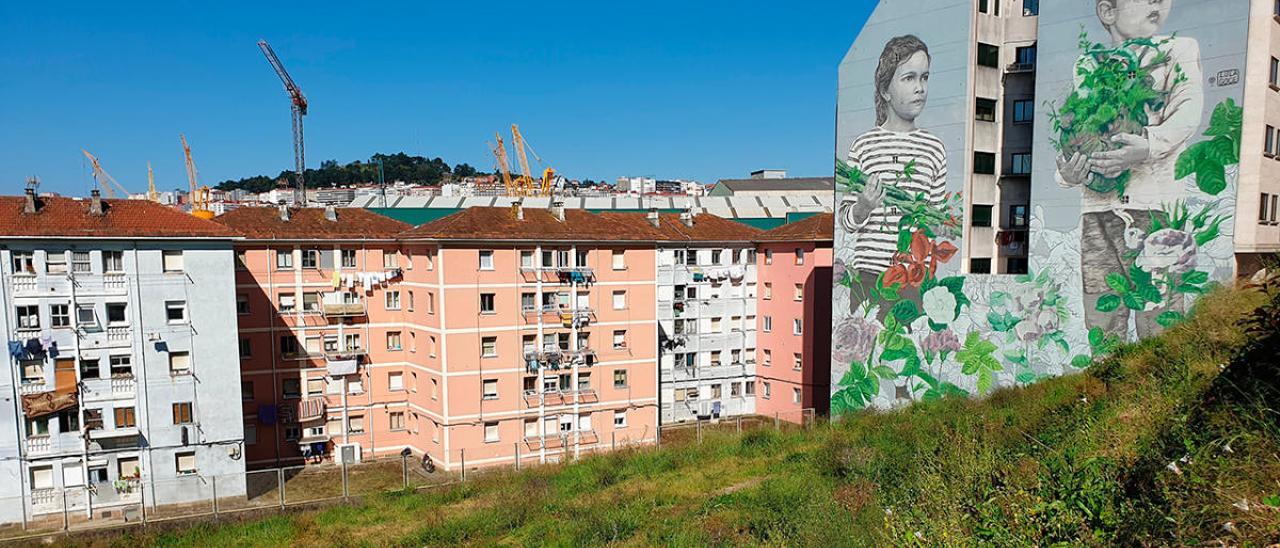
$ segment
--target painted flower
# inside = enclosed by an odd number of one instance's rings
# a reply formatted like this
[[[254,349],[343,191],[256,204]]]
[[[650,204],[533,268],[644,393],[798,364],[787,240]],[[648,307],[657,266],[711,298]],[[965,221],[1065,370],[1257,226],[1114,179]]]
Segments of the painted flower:
[[[1035,342],[1045,335],[1060,330],[1060,316],[1054,308],[1048,307],[1033,313],[1015,326],[1014,331],[1019,340],[1026,342]]]
[[[1149,235],[1143,243],[1141,251],[1135,263],[1138,267],[1148,272],[1154,272],[1158,270],[1167,270],[1172,273],[1184,273],[1194,269],[1196,265],[1196,245],[1193,233],[1175,229],[1169,228],[1157,231]]]
[[[834,285],[839,285],[843,282],[845,277],[848,273],[847,268],[843,260],[838,259],[833,262],[832,271]]]
[[[919,287],[928,276],[936,274],[939,263],[946,263],[958,252],[958,248],[949,242],[937,243],[930,239],[920,230],[912,234],[908,253],[895,254],[894,262],[883,276],[883,285],[887,287],[898,285],[905,287]]]
[[[1140,249],[1144,240],[1146,235],[1144,231],[1138,228],[1131,227],[1125,230],[1124,237],[1127,249]]]
[[[839,364],[847,364],[856,360],[864,362],[871,352],[880,328],[866,319],[854,316],[846,318],[836,325],[833,331],[832,350],[832,359]]]
[[[955,297],[947,287],[939,286],[931,289],[922,296],[922,304],[925,314],[933,323],[941,325],[951,324],[956,318],[956,309],[957,301]]]
[[[950,328],[945,330],[931,333],[920,342],[920,348],[925,354],[935,355],[945,351],[958,352],[962,347],[956,334]]]

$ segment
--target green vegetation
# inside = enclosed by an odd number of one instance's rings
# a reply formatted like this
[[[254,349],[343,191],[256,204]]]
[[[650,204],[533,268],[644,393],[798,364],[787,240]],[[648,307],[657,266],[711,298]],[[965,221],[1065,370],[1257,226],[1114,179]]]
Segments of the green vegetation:
[[[383,178],[386,182],[403,181],[411,183],[433,185],[450,178],[462,178],[478,174],[476,168],[464,163],[451,167],[440,158],[429,159],[421,156],[410,156],[402,152],[393,154],[374,154],[368,162],[354,161],[341,166],[334,160],[322,161],[320,169],[306,169],[305,179],[308,188],[322,188],[342,185],[375,183],[379,181],[379,160],[382,164]],[[277,181],[282,179],[292,184],[295,178],[293,171],[283,171],[275,177],[261,175],[221,182],[215,187],[222,190],[242,189],[251,192],[264,192],[276,188]]]
[[[520,545],[668,544],[673,545],[1071,545],[1262,544],[1280,537],[1280,370],[1273,353],[1280,345],[1280,296],[1268,299],[1262,292],[1219,290],[1205,297],[1185,321],[1157,339],[1114,348],[1114,354],[1080,374],[1047,380],[1024,388],[998,390],[986,399],[943,398],[891,413],[860,412],[812,429],[756,430],[741,435],[713,430],[701,444],[686,442],[585,458],[575,464],[483,474],[463,485],[420,493],[398,492],[371,497],[361,504],[229,524],[200,525],[177,533],[129,533],[112,541],[119,545]]]

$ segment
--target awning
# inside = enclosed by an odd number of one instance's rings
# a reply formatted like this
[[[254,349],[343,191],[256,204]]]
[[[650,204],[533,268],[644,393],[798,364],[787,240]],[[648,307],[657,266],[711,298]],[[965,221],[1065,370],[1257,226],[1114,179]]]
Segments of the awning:
[[[347,359],[343,360],[329,360],[327,363],[327,372],[329,376],[334,377],[354,374],[357,370],[358,360],[354,359]]]
[[[298,422],[304,422],[323,419],[325,414],[325,401],[323,397],[315,397],[302,400],[298,405]]]
[[[74,385],[68,390],[62,389],[54,391],[23,395],[22,400],[25,417],[32,418],[51,414],[78,406],[78,392]]]

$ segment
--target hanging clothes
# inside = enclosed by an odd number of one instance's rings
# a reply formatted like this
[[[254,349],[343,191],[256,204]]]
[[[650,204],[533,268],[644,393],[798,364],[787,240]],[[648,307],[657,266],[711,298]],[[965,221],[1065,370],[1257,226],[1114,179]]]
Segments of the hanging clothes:
[[[48,354],[51,359],[58,357],[60,353],[57,345],[56,341],[52,341],[49,346],[47,350]]]
[[[334,271],[331,278],[331,287],[336,290],[338,288],[342,285],[342,276],[338,271]]]
[[[11,358],[20,360],[25,356],[24,344],[20,341],[8,341],[8,352]]]
[[[26,341],[25,348],[26,354],[30,357],[43,359],[45,353],[39,339],[35,338],[31,338]]]
[[[261,423],[269,425],[276,423],[276,405],[260,405],[258,409],[258,418]]]

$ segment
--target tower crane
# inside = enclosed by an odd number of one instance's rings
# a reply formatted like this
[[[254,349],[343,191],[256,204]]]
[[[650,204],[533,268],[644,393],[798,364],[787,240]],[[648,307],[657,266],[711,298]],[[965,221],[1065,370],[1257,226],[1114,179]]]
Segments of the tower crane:
[[[516,195],[516,190],[510,174],[510,168],[504,141],[500,134],[495,133],[497,144],[490,146],[497,162],[498,167],[503,179],[504,187],[508,195]]]
[[[550,195],[551,185],[555,175],[554,168],[545,168],[541,181],[536,181],[532,178],[527,157],[525,151],[526,146],[540,164],[542,160],[524,138],[520,132],[517,124],[512,124],[513,145],[516,149],[522,172],[517,183],[519,195],[542,196]]]
[[[118,198],[117,190],[126,198],[130,193],[108,173],[103,168],[97,158],[86,150],[82,149],[83,154],[88,158],[91,163],[94,179],[102,189],[107,198]]]
[[[297,180],[295,191],[295,200],[305,207],[306,203],[304,143],[303,136],[303,117],[307,114],[308,106],[307,99],[288,73],[269,44],[264,40],[258,40],[258,45],[281,80],[291,100],[292,128]]]
[[[211,219],[215,216],[209,208],[210,196],[210,187],[198,185],[197,170],[192,157],[190,148],[183,134],[180,134],[180,140],[184,153],[185,164],[189,183],[189,194],[192,205],[191,212],[193,216],[205,219]]]
[[[149,161],[147,164],[148,174],[148,187],[147,200],[154,202],[159,203],[159,195],[155,187],[153,173],[151,165]]]

